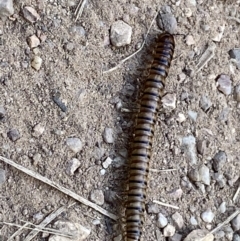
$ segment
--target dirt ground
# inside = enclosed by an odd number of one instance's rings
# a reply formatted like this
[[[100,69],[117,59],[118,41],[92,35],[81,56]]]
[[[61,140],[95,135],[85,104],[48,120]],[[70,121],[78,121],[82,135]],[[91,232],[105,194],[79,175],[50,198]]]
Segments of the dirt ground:
[[[88,0],[81,17],[75,22],[74,14],[78,1],[56,0],[41,1],[37,0],[14,1],[15,15],[1,24],[0,47],[0,105],[5,108],[6,114],[0,122],[0,155],[10,159],[29,169],[37,172],[87,199],[93,190],[102,190],[105,195],[104,209],[119,215],[119,206],[123,205],[125,196],[124,185],[127,175],[127,153],[134,123],[134,113],[121,112],[116,106],[121,102],[124,109],[135,110],[144,73],[155,37],[159,34],[159,29],[155,21],[142,51],[111,73],[103,73],[136,50],[141,43],[158,9],[165,5],[169,6],[178,23],[177,35],[175,35],[176,48],[166,87],[166,92],[176,94],[176,108],[171,111],[162,109],[159,114],[153,145],[152,169],[177,169],[172,171],[150,172],[147,204],[158,210],[147,212],[144,227],[144,240],[168,240],[168,237],[156,237],[156,230],[163,231],[157,227],[157,213],[162,212],[170,222],[175,209],[158,205],[153,207],[152,201],[157,200],[177,206],[184,221],[183,227],[175,231],[184,238],[191,231],[198,228],[212,230],[239,207],[239,196],[234,203],[233,198],[239,185],[240,157],[239,143],[240,137],[239,108],[234,98],[234,87],[240,83],[239,71],[229,57],[229,50],[240,47],[239,22],[228,17],[240,17],[240,2],[191,0],[167,1],[148,0],[98,1]],[[37,214],[45,216],[63,205],[72,204],[73,199],[0,161],[0,168],[5,171],[6,180],[0,187],[0,221],[23,225],[22,220],[38,224],[41,220]],[[111,240],[120,233],[115,222],[87,206],[77,203],[57,218],[79,223],[90,229],[92,234],[85,240]],[[211,181],[209,185],[193,183],[188,174],[193,167],[181,147],[182,138],[192,134],[198,142],[205,141],[206,146],[202,154],[197,153],[198,165],[203,164],[209,169]],[[127,46],[118,48],[112,46],[109,39],[110,26],[117,20],[123,20],[133,28],[131,43]],[[221,26],[225,26],[222,38],[217,42],[214,57],[197,73],[189,76],[189,70],[193,69]],[[47,37],[35,51],[43,60],[40,70],[36,71],[30,66],[35,52],[29,48],[27,37],[40,32]],[[220,186],[213,165],[213,158],[219,150],[226,152],[227,160],[222,171],[222,181]],[[229,75],[232,81],[231,95],[226,95],[218,91],[216,77],[223,73]],[[21,10],[25,6],[32,6],[42,18],[32,25],[22,17]],[[77,137],[82,141],[83,149],[75,155],[65,143],[68,137]],[[1,240],[7,240],[18,228],[6,225],[0,225]],[[106,126],[114,130],[114,144],[106,144],[101,136]],[[69,161],[75,157],[80,161],[80,166],[72,176],[66,173]],[[215,215],[211,224],[202,221],[201,214],[209,208]],[[204,94],[213,103],[207,112],[203,111],[199,103]],[[53,100],[55,94],[60,95],[59,99],[66,105],[67,111],[63,112]],[[109,156],[114,160],[102,176],[102,162]],[[8,133],[12,129],[18,129],[20,136],[16,141],[10,140]],[[194,40],[192,45],[186,45],[186,35],[192,35]],[[36,124],[43,127],[43,133],[37,135],[34,130]],[[226,211],[221,213],[218,208],[222,202],[226,202]],[[214,240],[232,240],[225,230],[225,235]],[[23,240],[29,231],[25,231],[14,240]],[[40,233],[34,240],[49,240]],[[197,226],[192,225],[190,219],[193,215],[197,221]],[[197,112],[197,119],[191,118],[189,111]],[[179,122],[179,114],[183,114],[186,118],[183,122]]]

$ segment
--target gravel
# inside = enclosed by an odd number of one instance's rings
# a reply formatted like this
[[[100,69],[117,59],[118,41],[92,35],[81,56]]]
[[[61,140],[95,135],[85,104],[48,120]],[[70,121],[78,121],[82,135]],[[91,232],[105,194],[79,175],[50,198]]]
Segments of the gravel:
[[[236,231],[240,230],[240,214],[238,214],[231,222],[232,229],[235,231]]]
[[[232,82],[229,76],[224,74],[222,74],[217,78],[218,90],[220,91],[224,94],[226,95],[230,95],[232,91]]]
[[[219,207],[218,209],[220,213],[225,213],[226,211],[226,202],[222,202]]]
[[[18,140],[19,138],[20,140],[20,134],[18,130],[16,129],[12,129],[8,131],[7,135],[10,140],[14,142]]]
[[[163,228],[167,226],[168,222],[167,218],[161,213],[160,212],[157,216],[157,223],[156,223],[159,228]]]
[[[201,97],[199,105],[201,109],[205,112],[207,112],[212,105],[212,103],[210,99],[206,96],[205,95]]]
[[[92,192],[91,190],[90,199],[90,200],[98,205],[103,205],[104,203],[104,194],[102,190],[93,190]]]
[[[220,151],[218,152],[217,152],[213,158],[213,166],[214,170],[218,172],[218,171],[222,170],[224,166],[227,161],[227,157],[225,152],[224,151]]]
[[[208,167],[204,165],[202,165],[199,169],[199,177],[202,182],[206,185],[210,185],[210,171]]]
[[[74,137],[69,137],[71,138],[67,138],[66,143],[70,150],[71,150],[75,153],[77,153],[81,151],[83,147],[82,141],[78,138]]]
[[[38,71],[39,70],[40,70],[42,63],[43,60],[42,59],[40,56],[34,56],[32,61],[31,64],[32,68],[33,68]]]
[[[183,217],[182,217],[180,213],[176,212],[172,215],[173,224],[177,227],[175,228],[180,229],[183,227],[184,223]]]
[[[193,121],[196,122],[198,114],[197,112],[190,110],[189,109],[188,114],[189,118]]]
[[[183,137],[182,142],[182,148],[184,152],[185,153],[187,158],[190,162],[191,165],[193,165],[197,163],[197,159],[196,146],[196,140],[194,136],[190,135],[188,136]]]
[[[173,236],[168,238],[168,241],[181,241],[182,239],[182,235],[177,233],[176,232]]]
[[[79,168],[80,164],[81,164],[79,160],[75,158],[74,158],[70,160],[67,165],[66,173],[71,176],[74,175],[75,171]]]
[[[162,104],[165,109],[175,109],[176,107],[176,94],[173,94],[169,93],[165,95],[164,95],[161,100]]]
[[[34,23],[40,19],[40,16],[35,9],[29,6],[25,6],[22,10],[23,16],[25,19],[31,23]]]
[[[213,234],[209,234],[209,231],[205,230],[197,229],[198,230],[193,230],[192,232],[187,235],[187,237],[182,241],[213,241],[214,239],[214,238]]]
[[[106,143],[110,144],[114,143],[114,132],[112,128],[110,128],[106,127],[104,130],[103,135],[103,139]]]
[[[195,217],[193,216],[191,216],[190,221],[191,225],[195,226],[199,224],[198,223]]]
[[[159,205],[154,203],[150,203],[146,204],[146,210],[148,214],[155,214],[159,213]]]
[[[113,160],[109,157],[108,156],[102,164],[103,168],[107,169],[111,164]]]
[[[174,235],[175,233],[175,227],[173,225],[169,224],[165,227],[164,226],[163,232],[163,236],[166,237],[170,237]]]
[[[202,220],[207,223],[211,223],[212,222],[215,215],[214,214],[210,209],[208,209],[202,213],[201,216]]]
[[[229,52],[230,57],[235,60],[237,65],[238,69],[240,69],[240,49],[238,48],[236,49],[231,49]]]
[[[113,46],[120,47],[127,45],[131,43],[132,27],[130,26],[126,23],[121,20],[117,20],[119,21],[114,22],[111,27],[110,34],[110,39]]]

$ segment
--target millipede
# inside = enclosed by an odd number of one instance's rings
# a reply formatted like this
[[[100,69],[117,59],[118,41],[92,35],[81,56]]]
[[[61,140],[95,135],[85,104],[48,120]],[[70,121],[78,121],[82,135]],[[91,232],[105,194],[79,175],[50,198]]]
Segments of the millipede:
[[[165,81],[168,74],[174,51],[175,45],[173,34],[168,33],[163,33],[158,36],[156,47],[153,52],[153,61],[149,69],[149,73],[144,85],[143,92],[140,102],[140,107],[138,115],[137,113],[136,123],[130,157],[130,162],[128,184],[128,190],[125,214],[126,220],[125,241],[140,241],[142,234],[145,208],[146,198],[146,194],[149,169],[149,163],[151,158],[152,146],[152,142],[157,115],[159,109],[161,104],[161,98],[164,93]]]

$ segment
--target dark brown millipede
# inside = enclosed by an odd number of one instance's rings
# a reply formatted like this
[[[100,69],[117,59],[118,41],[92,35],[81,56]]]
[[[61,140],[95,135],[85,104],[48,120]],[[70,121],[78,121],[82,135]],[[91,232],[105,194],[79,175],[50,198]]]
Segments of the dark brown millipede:
[[[153,61],[151,66],[149,69],[149,74],[145,83],[143,94],[140,101],[140,109],[137,117],[130,157],[129,177],[128,182],[128,190],[125,216],[126,214],[126,220],[125,241],[140,241],[142,233],[145,209],[147,182],[148,180],[149,164],[151,156],[152,142],[157,113],[160,107],[161,98],[163,95],[165,85],[165,81],[168,74],[174,51],[175,44],[173,35],[167,33],[163,33],[159,35],[153,55]]]

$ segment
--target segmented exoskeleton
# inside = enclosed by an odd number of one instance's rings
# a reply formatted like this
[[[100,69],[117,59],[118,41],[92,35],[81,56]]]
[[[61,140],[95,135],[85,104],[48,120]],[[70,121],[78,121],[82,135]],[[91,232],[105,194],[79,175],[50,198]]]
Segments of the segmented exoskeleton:
[[[156,116],[160,106],[161,98],[163,95],[166,77],[167,77],[174,51],[175,44],[173,36],[167,32],[159,35],[153,55],[154,59],[150,68],[148,76],[144,86],[144,91],[140,103],[140,110],[137,116],[133,142],[130,158],[129,178],[128,183],[129,188],[128,193],[128,199],[126,205],[126,209],[125,213],[126,217],[126,241],[140,241],[144,217],[147,183],[149,168],[149,164],[151,156],[152,142],[156,120]]]

